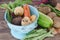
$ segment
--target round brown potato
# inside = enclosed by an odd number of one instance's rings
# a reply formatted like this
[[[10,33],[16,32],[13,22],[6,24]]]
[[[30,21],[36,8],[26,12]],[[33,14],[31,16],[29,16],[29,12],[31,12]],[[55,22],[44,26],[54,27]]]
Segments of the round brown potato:
[[[56,30],[54,27],[52,28],[49,29],[54,31],[51,33],[55,35],[58,34],[57,29]]]
[[[21,23],[22,17],[17,17],[13,19],[12,22],[14,25],[21,25]]]
[[[57,0],[49,0],[49,4],[53,5],[54,6],[58,5],[57,4]]]
[[[33,14],[30,18],[33,23],[36,19],[36,16],[34,15]]]
[[[48,13],[48,16],[53,19],[55,16],[56,18],[56,13],[52,12]]]
[[[52,11],[51,10],[49,7],[45,6],[46,7],[39,7],[39,11],[44,12],[42,13],[47,14]]]
[[[60,17],[55,17],[53,18],[54,22],[54,25],[53,26],[57,28],[60,28]]]
[[[17,15],[22,16],[24,12],[24,9],[20,6],[18,7],[16,7],[14,11],[14,13],[17,17]]]
[[[59,10],[60,10],[60,3],[57,3],[56,7],[55,8]]]
[[[21,25],[24,26],[29,25],[31,22],[29,17],[24,17],[21,22]]]

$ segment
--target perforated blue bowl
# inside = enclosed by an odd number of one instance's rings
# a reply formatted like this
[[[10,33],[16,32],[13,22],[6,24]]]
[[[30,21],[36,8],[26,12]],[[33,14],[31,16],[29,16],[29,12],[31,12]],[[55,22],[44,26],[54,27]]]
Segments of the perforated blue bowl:
[[[26,26],[19,26],[12,24],[9,22],[8,23],[7,16],[7,12],[5,12],[5,17],[4,15],[5,21],[6,21],[8,26],[11,30],[11,32],[12,36],[13,36],[18,39],[23,39],[26,35],[27,33],[33,30],[37,27],[37,22],[39,15],[38,10],[34,7],[30,5],[29,5],[31,13],[32,14],[36,15],[36,20],[32,23]]]

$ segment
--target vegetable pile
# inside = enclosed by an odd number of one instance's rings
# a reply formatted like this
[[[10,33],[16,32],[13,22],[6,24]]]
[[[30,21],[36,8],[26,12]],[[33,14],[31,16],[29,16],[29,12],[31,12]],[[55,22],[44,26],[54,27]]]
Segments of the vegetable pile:
[[[60,33],[60,10],[56,9],[56,7],[51,6],[53,5],[47,4],[40,4],[37,8],[39,12],[39,17],[37,23],[39,26],[37,28],[26,34],[26,38],[25,36],[24,40],[42,40],[47,37],[53,37],[54,35],[55,34]],[[29,3],[33,2],[31,0],[27,1],[27,0],[26,1],[22,0],[24,1],[16,0],[14,2],[10,2],[7,4],[1,4],[0,8],[1,6],[1,8],[5,8],[7,13],[7,20],[11,23],[15,25],[24,26],[26,26],[30,24],[35,21],[37,17],[35,16],[37,15],[31,15],[30,10],[28,3]]]
[[[41,17],[39,18],[40,20],[39,20],[38,19],[38,24],[43,27],[45,28],[49,23],[48,20],[49,19],[51,24],[52,24],[52,26],[50,25],[51,28],[50,29],[48,25],[48,27],[51,31],[51,29],[55,30],[51,33],[56,34],[60,33],[60,10],[56,9],[56,7],[54,7],[49,4],[41,4],[38,8],[38,10],[44,14],[45,15],[51,18],[51,21],[49,18],[46,20],[47,19],[43,16],[44,17],[43,20],[45,21],[40,21],[42,20],[40,19]],[[40,24],[39,21],[42,22]],[[41,24],[44,23],[46,24]],[[41,15],[41,13],[39,14]],[[43,10],[43,11],[42,12],[42,10]]]
[[[17,25],[21,24],[23,26],[28,25],[33,22],[29,19],[33,19],[29,17],[31,17],[29,5],[28,4],[24,4],[26,5],[23,5],[23,7],[16,7],[14,11],[15,16],[20,16],[15,18],[14,18],[12,22],[13,23],[16,25]],[[33,20],[34,22],[36,18],[35,15],[34,16],[35,19]]]
[[[7,17],[8,21],[15,25],[20,25],[25,26],[30,24],[35,21],[36,17],[36,15],[31,15],[29,5],[27,4],[20,6],[18,6],[13,9],[13,7],[12,6],[14,5],[10,4],[2,4],[1,6],[5,8],[6,8],[8,13],[7,12],[8,18]],[[12,8],[12,9],[10,8],[11,6]]]

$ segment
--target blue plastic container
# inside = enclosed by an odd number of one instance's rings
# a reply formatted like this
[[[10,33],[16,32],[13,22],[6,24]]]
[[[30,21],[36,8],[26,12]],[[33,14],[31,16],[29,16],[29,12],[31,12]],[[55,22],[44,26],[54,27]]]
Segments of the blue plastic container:
[[[29,5],[31,13],[32,14],[36,15],[36,20],[32,23],[26,26],[20,26],[14,25],[9,22],[8,22],[7,18],[6,14],[7,16],[7,12],[6,12],[4,17],[6,22],[7,22],[8,27],[12,30],[11,31],[12,36],[13,36],[18,39],[22,39],[20,40],[24,39],[24,38],[28,32],[33,31],[31,30],[35,30],[33,29],[37,27],[37,22],[39,15],[38,10],[34,7],[30,5]]]

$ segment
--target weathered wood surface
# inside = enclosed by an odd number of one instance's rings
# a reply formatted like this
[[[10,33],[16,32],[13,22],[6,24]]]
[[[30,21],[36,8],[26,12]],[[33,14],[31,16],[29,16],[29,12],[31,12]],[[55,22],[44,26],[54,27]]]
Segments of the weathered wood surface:
[[[4,14],[5,10],[4,9],[0,9],[0,40],[18,40],[11,36],[13,35],[10,34],[10,30],[7,25],[4,19]],[[55,37],[51,38],[47,38],[44,40],[60,40],[60,34],[57,34]],[[8,1],[7,0],[2,2],[1,0],[0,0],[0,4],[6,2],[4,3],[8,3]]]

